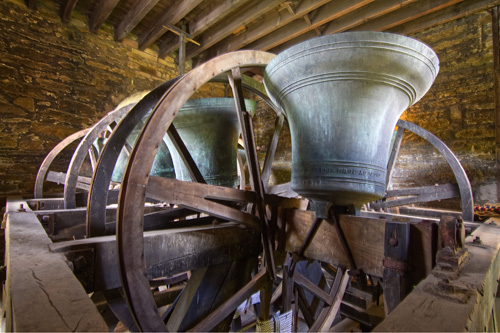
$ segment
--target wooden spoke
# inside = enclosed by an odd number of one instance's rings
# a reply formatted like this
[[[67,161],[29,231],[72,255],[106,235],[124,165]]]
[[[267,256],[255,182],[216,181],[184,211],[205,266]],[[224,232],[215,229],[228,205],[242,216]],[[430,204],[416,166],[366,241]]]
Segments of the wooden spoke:
[[[473,202],[471,186],[465,171],[457,158],[449,148],[437,137],[421,127],[410,122],[398,120],[397,125],[398,129],[388,165],[387,184],[391,182],[390,178],[397,156],[404,131],[409,131],[421,137],[430,143],[443,157],[451,168],[457,181],[458,191],[455,185],[444,185],[423,187],[419,189],[408,189],[403,192],[390,189],[387,193],[386,198],[397,196],[407,196],[412,195],[412,197],[399,199],[392,201],[381,200],[383,202],[373,203],[374,207],[384,208],[393,207],[421,202],[428,202],[451,198],[460,197],[462,214],[465,221],[473,221]]]
[[[183,142],[174,125],[172,123],[167,132],[174,146],[178,152],[192,180],[199,183],[206,183],[203,177],[187,148]]]
[[[343,272],[343,271],[339,269],[336,276],[334,283],[331,289],[330,296],[332,297],[332,301],[331,306],[323,308],[321,312],[316,321],[310,329],[312,331],[328,331],[332,324],[338,311],[339,311],[342,300],[349,278],[348,271]]]
[[[271,173],[272,162],[274,159],[278,142],[279,136],[285,120],[284,112],[280,112],[277,116],[275,124],[275,128],[273,134],[270,139],[266,153],[266,155],[263,166],[262,171],[262,180],[264,188],[267,190]]]
[[[252,124],[250,116],[246,111],[241,82],[241,73],[238,67],[231,69],[231,74],[228,75],[230,83],[232,87],[238,116],[242,130],[242,135],[246,151],[250,176],[250,184],[256,195],[256,203],[259,216],[261,223],[261,230],[263,235],[264,251],[267,268],[274,281],[276,272],[275,273],[273,250],[269,233],[269,223],[266,212],[264,201],[265,191],[261,177],[261,172],[258,160]]]
[[[386,189],[390,189],[392,184],[391,183],[392,176],[399,152],[399,151],[404,134],[405,129],[399,126],[392,146],[387,168],[386,181]]]
[[[240,304],[247,299],[261,288],[267,280],[269,278],[266,271],[262,270],[243,288],[241,289],[218,308],[209,315],[201,322],[190,331],[197,332],[208,332],[224,318],[228,315]]]
[[[212,196],[231,198],[230,193],[238,195],[241,197],[250,197],[244,193],[240,194],[241,191],[223,187],[211,186],[202,184],[186,182],[165,178],[150,176],[149,184],[146,195],[151,198],[187,207],[197,211],[206,213],[216,217],[231,221],[235,221],[254,229],[260,230],[260,224],[255,216],[241,211],[237,209],[229,207],[207,199],[205,198]],[[235,200],[234,196],[231,200]]]

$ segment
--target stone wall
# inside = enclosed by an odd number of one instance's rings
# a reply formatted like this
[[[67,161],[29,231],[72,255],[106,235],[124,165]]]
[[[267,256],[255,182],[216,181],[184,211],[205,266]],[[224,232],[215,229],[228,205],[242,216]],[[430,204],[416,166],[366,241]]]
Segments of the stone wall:
[[[57,1],[38,1],[38,11],[29,10],[23,0],[2,0],[0,5],[0,197],[3,201],[7,195],[32,195],[35,177],[39,166],[48,152],[58,143],[70,134],[90,126],[112,109],[124,98],[138,91],[149,90],[175,76],[178,71],[173,59],[158,60],[155,51],[148,49],[144,52],[137,50],[133,40],[126,39],[120,44],[113,40],[111,27],[103,26],[97,34],[89,33],[86,18],[74,11],[70,24],[61,23]],[[214,94],[211,88],[207,88],[198,95],[220,95],[222,91],[218,85]],[[71,156],[70,151],[60,163],[62,168]]]
[[[426,43],[434,49],[440,60],[440,72],[433,86],[423,99],[405,112],[402,118],[415,123],[435,134],[454,152],[462,164],[471,182],[474,194],[474,201],[479,204],[497,202],[495,171],[494,80],[493,67],[491,16],[488,12],[482,12],[414,34],[412,37]],[[441,184],[454,181],[454,177],[441,155],[427,143],[414,135],[406,135],[403,142],[394,178],[395,185],[403,187],[423,185]]]

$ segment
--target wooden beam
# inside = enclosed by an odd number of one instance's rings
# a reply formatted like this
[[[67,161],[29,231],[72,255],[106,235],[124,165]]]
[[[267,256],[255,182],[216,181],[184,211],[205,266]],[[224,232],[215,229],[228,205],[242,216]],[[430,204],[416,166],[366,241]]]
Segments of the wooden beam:
[[[172,179],[150,176],[149,185],[147,189],[147,196],[159,200],[192,208],[194,210],[206,213],[216,217],[231,221],[235,221],[255,229],[260,229],[259,221],[255,216],[207,199],[215,194],[217,196],[226,193],[232,193],[241,196],[253,196],[248,192],[241,191],[219,186],[211,186],[199,183],[184,182]],[[216,192],[212,191],[216,188]],[[228,190],[232,192],[225,192]]]
[[[271,49],[308,31],[312,31],[316,28],[362,7],[372,2],[374,0],[341,0],[337,1],[333,1],[317,9],[309,14],[311,21],[311,26],[303,20],[296,20],[280,28],[260,39],[247,45],[246,48],[250,49],[265,50]]]
[[[341,215],[339,221],[357,266],[366,273],[381,277],[383,272],[385,221],[381,219],[372,219],[345,215]],[[327,221],[323,221],[311,243],[306,250],[304,255],[308,258],[323,261],[335,266],[349,267],[349,261],[344,252],[334,226]],[[295,253],[299,251],[303,243],[305,238],[315,219],[315,214],[313,211],[291,210],[287,210],[286,251],[288,252]]]
[[[242,258],[257,257],[261,251],[260,233],[249,229],[243,229],[229,223],[225,224],[182,228],[176,229],[153,231],[144,232],[144,255],[146,259],[148,275],[150,279],[170,276],[190,270],[194,270],[209,266],[230,262]],[[93,277],[94,291],[110,290],[121,286],[116,249],[116,236],[103,236],[77,240],[54,243],[50,245],[50,251],[61,253],[71,253],[75,251],[94,251],[94,261],[88,264],[93,265],[95,273]],[[167,244],[168,244],[168,251],[158,251]]]
[[[26,4],[28,8],[35,10],[37,9],[37,0],[26,0]]]
[[[29,210],[22,212],[17,211],[21,203],[25,208],[29,207],[25,201],[8,201],[5,215],[6,225],[5,237],[6,241],[5,264],[8,267],[3,302],[6,313],[5,326],[6,331],[44,331],[48,332],[65,331],[108,331],[108,327],[97,310],[95,306],[61,255],[49,252],[49,247],[52,243],[36,216]]]
[[[387,30],[389,32],[407,35],[413,33],[438,25],[464,17],[476,12],[484,11],[500,4],[500,0],[464,0],[463,2],[453,5],[411,21],[399,25]]]
[[[96,33],[105,21],[116,6],[119,0],[102,0],[98,3],[97,3],[90,17],[89,22],[89,30],[94,33]]]
[[[206,30],[211,27],[231,12],[238,8],[248,0],[226,0],[213,8],[209,8],[197,15],[194,19],[189,22],[189,34],[195,37],[202,33]],[[173,36],[164,39],[160,44],[158,57],[162,58],[175,51],[179,48],[178,39]]]
[[[132,31],[135,27],[146,15],[158,2],[160,0],[136,0],[134,4],[131,8],[121,20],[115,27],[115,40],[120,41],[124,39],[128,33]]]
[[[169,29],[164,27],[170,24],[175,24],[181,20],[185,16],[203,0],[182,0],[184,1],[174,3],[175,5],[170,6],[154,24],[148,29],[141,34],[138,39],[139,49],[143,50],[148,47],[152,44],[159,38]]]
[[[67,23],[68,23],[71,17],[71,13],[72,13],[75,7],[78,0],[66,0],[66,2],[65,3],[61,5],[61,18],[62,22]]]
[[[446,331],[450,332],[467,331],[487,331],[495,308],[495,301],[500,273],[500,228],[495,226],[481,225],[466,240],[466,247],[469,253],[469,259],[461,270],[454,277],[445,278],[450,274],[436,266],[430,275],[417,285],[414,289],[384,321],[376,327],[375,331],[383,332],[422,331]],[[475,237],[479,237],[481,244],[472,242]]]
[[[296,8],[292,12],[289,10],[283,11],[271,11],[258,20],[259,22],[248,27],[246,31],[240,34],[231,36],[216,45],[210,50],[207,51],[211,53],[210,58],[216,55],[237,50],[259,39],[281,27],[286,25],[300,17],[305,16],[310,12],[330,2],[329,0],[306,0],[300,2]]]
[[[499,20],[499,7],[494,7],[492,11],[492,31],[493,53],[494,84],[495,94],[494,103],[495,101],[495,113],[494,117],[495,121],[495,141],[496,163],[496,170],[495,170],[497,186],[497,198],[500,198],[500,95],[500,61]]]
[[[285,1],[286,0],[262,0],[255,2],[251,2],[242,7],[239,11],[233,14],[223,21],[219,21],[218,25],[202,34],[198,40],[201,45],[200,47],[189,45],[187,49],[187,59],[190,59],[199,54],[223,39],[230,35],[235,31],[266,13]]]
[[[350,31],[364,31],[368,30],[375,31],[383,31],[404,23],[440,10],[463,1],[464,0],[421,0],[412,4],[391,12],[375,20],[372,20],[357,26]]]
[[[332,21],[329,22],[322,27],[322,34],[325,35],[341,32],[347,30],[395,10],[399,9],[404,6],[412,3],[417,0],[386,0],[388,1],[377,2],[373,2],[356,10],[341,16]],[[278,53],[282,50],[287,48],[293,45],[314,37],[317,35],[311,31],[300,35],[276,47],[273,45],[274,49],[270,50],[274,53]]]

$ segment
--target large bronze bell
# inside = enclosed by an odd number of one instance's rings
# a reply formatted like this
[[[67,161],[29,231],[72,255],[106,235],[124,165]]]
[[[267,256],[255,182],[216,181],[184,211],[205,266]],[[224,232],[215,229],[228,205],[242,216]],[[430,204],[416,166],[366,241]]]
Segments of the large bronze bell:
[[[315,38],[296,45],[277,55],[265,69],[264,82],[271,99],[285,111],[290,127],[292,139],[292,189],[298,193],[317,202],[327,202],[339,206],[353,205],[358,208],[363,204],[383,197],[386,189],[385,179],[392,135],[398,119],[405,110],[420,99],[429,89],[438,73],[439,61],[432,49],[417,40],[394,34],[374,32],[348,32]]]
[[[237,165],[237,146],[240,129],[238,118],[236,111],[234,99],[230,98],[205,98],[188,100],[178,113],[173,123],[205,180],[209,184],[230,187],[234,187],[238,184]],[[169,142],[169,148],[172,154],[177,179],[191,181],[190,177],[174,147]],[[256,108],[256,102],[249,100],[245,100],[247,111],[253,114]]]

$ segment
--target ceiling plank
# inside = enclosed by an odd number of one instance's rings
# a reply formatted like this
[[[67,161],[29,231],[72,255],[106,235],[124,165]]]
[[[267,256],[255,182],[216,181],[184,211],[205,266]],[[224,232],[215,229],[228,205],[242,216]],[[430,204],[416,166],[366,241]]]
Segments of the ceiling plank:
[[[388,32],[396,33],[406,35],[417,32],[422,30],[467,16],[471,14],[489,9],[500,4],[500,0],[466,0],[461,3],[454,5],[433,13],[422,17],[412,21],[407,22],[401,25],[396,26],[388,30]]]
[[[89,22],[89,30],[94,33],[96,33],[105,21],[116,6],[119,0],[101,0],[95,7],[90,17]]]
[[[244,6],[237,12],[231,15],[223,21],[220,21],[218,25],[204,32],[197,41],[202,45],[199,47],[188,44],[187,51],[187,59],[190,59],[199,54],[231,34],[238,29],[268,12],[285,1],[286,0],[257,0],[249,3]]]
[[[464,0],[419,0],[419,1],[383,16],[377,19],[369,21],[363,24],[357,26],[349,31],[364,31],[368,30],[375,31],[383,31],[404,23],[415,19],[463,1]]]
[[[189,34],[195,37],[202,33],[231,12],[238,8],[248,0],[226,0],[214,8],[203,12],[191,21],[189,23]],[[163,58],[167,55],[175,51],[179,48],[179,45],[177,36],[169,36],[159,45],[159,58]]]
[[[61,6],[61,18],[62,22],[67,23],[70,21],[71,15],[75,7],[78,0],[68,0],[63,4]]]
[[[143,50],[148,47],[152,44],[159,38],[169,29],[164,27],[170,24],[175,24],[181,20],[185,16],[193,9],[200,4],[202,0],[184,0],[182,1],[178,1],[175,6],[171,6],[168,10],[163,13],[159,20],[143,33],[138,38],[139,49]]]
[[[222,18],[226,16],[231,12],[235,10],[249,0],[227,0],[222,3],[208,12],[203,12],[197,17],[193,19],[193,21],[189,22],[189,31],[191,35],[195,36],[203,32],[217,22]]]
[[[285,26],[246,46],[246,48],[266,51],[316,28],[362,7],[374,1],[372,0],[339,0],[337,1],[333,1],[311,13],[309,17],[312,25],[310,25],[303,20],[296,20]]]
[[[330,2],[330,0],[302,0],[293,11],[272,11],[263,17],[259,22],[248,27],[246,31],[240,34],[226,38],[222,42],[217,44],[207,52],[211,53],[210,58],[217,55],[240,49],[246,45],[251,43],[299,18],[304,17],[310,12]]]
[[[361,8],[336,19],[321,27],[322,34],[325,35],[341,32],[347,30],[395,10],[399,9],[416,1],[417,0],[388,0],[383,2],[375,1]],[[306,32],[270,50],[272,53],[278,53],[291,46],[309,39],[316,37],[316,34],[310,32]]]
[[[132,31],[135,27],[146,15],[160,0],[137,0],[132,7],[122,19],[115,27],[115,40],[120,41],[124,39],[128,33]]]

